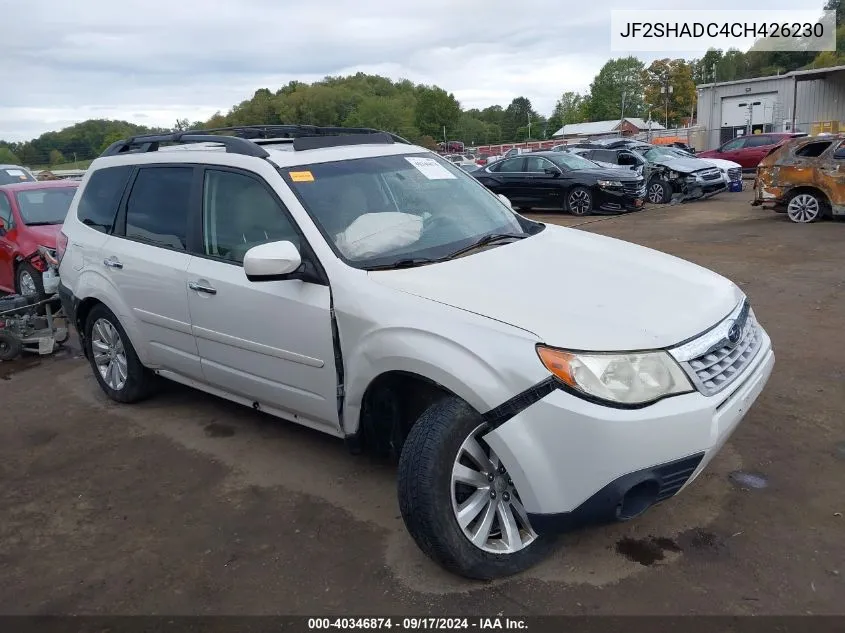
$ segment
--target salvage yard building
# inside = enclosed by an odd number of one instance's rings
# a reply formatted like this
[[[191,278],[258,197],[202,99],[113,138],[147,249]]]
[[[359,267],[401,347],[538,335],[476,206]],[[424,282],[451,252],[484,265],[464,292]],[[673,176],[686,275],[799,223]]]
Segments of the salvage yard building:
[[[845,129],[845,65],[826,68],[794,71],[782,75],[697,85],[698,107],[698,124],[706,130],[704,146],[700,149],[713,149],[734,137],[750,133],[789,132],[802,132],[810,134],[835,133]]]

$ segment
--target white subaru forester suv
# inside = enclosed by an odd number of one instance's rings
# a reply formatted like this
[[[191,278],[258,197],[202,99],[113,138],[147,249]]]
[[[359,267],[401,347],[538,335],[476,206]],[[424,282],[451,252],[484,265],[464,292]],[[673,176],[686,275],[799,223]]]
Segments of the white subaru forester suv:
[[[771,342],[738,286],[719,275],[680,259],[619,240],[528,220],[457,167],[428,151],[387,133],[302,126],[265,127],[132,138],[116,143],[91,165],[70,208],[59,243],[61,295],[101,388],[113,400],[130,404],[149,395],[158,375],[344,439],[353,450],[398,456],[398,501],[408,530],[423,551],[450,571],[487,580],[524,570],[547,554],[556,534],[581,525],[632,519],[687,486],[716,454],[763,389],[775,364]]]

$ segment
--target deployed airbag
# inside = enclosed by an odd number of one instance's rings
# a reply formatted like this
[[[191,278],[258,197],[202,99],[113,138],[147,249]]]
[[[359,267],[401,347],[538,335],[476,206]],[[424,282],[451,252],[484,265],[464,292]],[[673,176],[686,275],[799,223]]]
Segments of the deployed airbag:
[[[336,236],[336,245],[347,259],[357,260],[377,256],[412,244],[419,240],[422,230],[423,220],[420,216],[398,212],[367,213],[359,217],[348,226],[346,230]]]

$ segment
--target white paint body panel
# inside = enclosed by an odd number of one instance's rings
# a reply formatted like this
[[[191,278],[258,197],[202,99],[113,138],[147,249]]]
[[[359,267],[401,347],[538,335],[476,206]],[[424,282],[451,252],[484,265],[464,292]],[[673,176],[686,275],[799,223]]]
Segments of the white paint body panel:
[[[740,301],[742,293],[734,284],[713,272],[686,261],[630,243],[577,230],[549,225],[538,235],[510,244],[436,265],[381,273],[373,278],[386,286],[487,316],[532,332],[545,344],[579,350],[604,351],[638,350],[668,347],[698,334],[724,318]]]

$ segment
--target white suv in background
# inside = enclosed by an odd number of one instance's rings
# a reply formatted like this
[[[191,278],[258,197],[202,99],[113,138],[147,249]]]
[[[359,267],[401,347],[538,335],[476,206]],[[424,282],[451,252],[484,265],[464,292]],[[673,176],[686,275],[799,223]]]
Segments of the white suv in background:
[[[740,289],[727,279],[691,263],[626,242],[528,220],[457,167],[433,153],[385,133],[287,126],[234,131],[242,137],[192,132],[119,141],[92,163],[71,206],[59,245],[62,302],[80,334],[85,353],[104,392],[117,402],[132,403],[150,394],[158,375],[344,439],[353,450],[398,455],[398,496],[403,519],[420,548],[446,568],[469,577],[487,579],[519,572],[544,557],[557,533],[585,524],[630,519],[677,493],[703,471],[765,386],[775,361],[771,343]],[[560,275],[560,253],[579,266],[569,274]],[[245,139],[262,135],[289,136],[278,140]],[[164,151],[171,142],[184,151]]]

